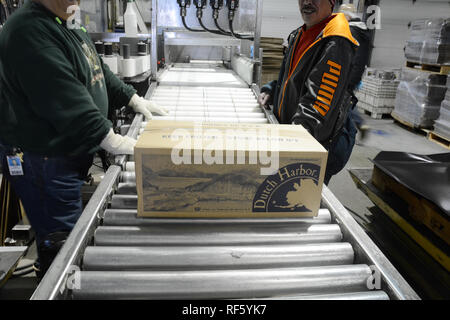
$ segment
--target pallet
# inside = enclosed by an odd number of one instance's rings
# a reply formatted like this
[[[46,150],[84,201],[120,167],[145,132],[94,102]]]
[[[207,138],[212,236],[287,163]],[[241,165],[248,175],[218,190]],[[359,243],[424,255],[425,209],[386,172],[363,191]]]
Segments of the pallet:
[[[391,114],[392,118],[394,119],[396,123],[400,124],[402,127],[406,128],[411,131],[417,133],[418,133],[425,135],[429,135],[427,134],[431,131],[430,130],[424,127],[413,124],[401,118],[398,114],[393,111]]]
[[[374,119],[381,119],[384,117],[389,117],[394,107],[377,107],[371,106],[366,103],[362,102],[361,102],[357,105],[359,109],[361,109],[366,114],[370,116]]]
[[[379,120],[384,118],[384,119],[389,117],[390,115],[390,113],[380,113],[372,112],[367,110],[363,110],[365,114],[370,116],[373,119],[377,119]]]
[[[427,138],[428,136],[428,140],[432,141],[448,149],[450,149],[450,143],[449,139],[435,132],[429,132]]]
[[[371,179],[372,173],[372,169],[351,169],[350,175],[355,184],[384,214],[404,232],[422,249],[436,262],[445,269],[446,278],[448,278],[448,273],[450,270],[450,258],[448,254],[448,244],[442,240],[422,224],[417,222],[406,213],[408,204],[398,197],[394,195],[381,192],[373,183]]]
[[[440,65],[424,64],[413,62],[408,61],[407,60],[406,65],[408,68],[419,69],[423,71],[431,72],[436,73],[443,75],[447,75],[450,74],[450,66],[446,65]],[[420,68],[415,68],[418,67]]]
[[[392,193],[408,203],[408,215],[417,222],[425,226],[437,236],[448,244],[450,245],[450,222],[447,216],[433,203],[417,194],[398,182],[375,166],[372,175],[372,183],[381,191],[385,193]]]

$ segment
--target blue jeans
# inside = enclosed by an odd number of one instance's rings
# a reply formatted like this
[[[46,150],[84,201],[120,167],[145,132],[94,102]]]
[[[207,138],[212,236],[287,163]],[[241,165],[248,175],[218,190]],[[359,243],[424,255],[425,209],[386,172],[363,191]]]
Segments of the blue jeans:
[[[357,131],[353,121],[352,114],[350,113],[340,135],[335,139],[329,148],[329,152],[327,165],[324,182],[327,186],[332,176],[338,173],[344,168],[348,161],[350,157],[355,143],[355,139]]]
[[[85,155],[73,157],[50,157],[24,152],[22,165],[24,176],[10,176],[5,155],[7,149],[0,146],[0,157],[3,167],[3,174],[10,182],[14,190],[21,200],[31,225],[35,232],[38,245],[48,235],[57,232],[71,232],[82,212],[81,188],[92,164],[93,155]]]
[[[355,109],[351,110],[351,116],[353,119],[355,125],[358,129],[362,127],[363,126],[365,122],[363,118],[362,118],[360,114],[355,107]]]

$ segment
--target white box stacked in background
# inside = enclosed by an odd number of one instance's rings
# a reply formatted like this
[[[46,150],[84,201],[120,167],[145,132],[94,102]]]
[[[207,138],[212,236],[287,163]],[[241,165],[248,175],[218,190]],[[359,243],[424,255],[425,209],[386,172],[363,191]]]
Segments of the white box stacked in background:
[[[362,81],[362,88],[354,93],[359,100],[358,107],[363,110],[371,113],[372,118],[380,119],[383,114],[390,114],[394,108],[397,88],[399,84],[399,76],[400,70],[377,70],[368,68],[366,71]]]

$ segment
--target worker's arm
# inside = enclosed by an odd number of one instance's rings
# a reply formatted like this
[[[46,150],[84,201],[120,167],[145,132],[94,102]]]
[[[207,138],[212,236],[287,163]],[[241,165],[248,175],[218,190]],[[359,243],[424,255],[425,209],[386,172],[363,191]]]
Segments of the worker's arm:
[[[110,107],[116,109],[121,108],[124,106],[129,106],[137,113],[142,113],[146,118],[148,120],[152,119],[152,113],[156,113],[163,116],[167,116],[168,112],[167,110],[153,102],[138,96],[135,89],[128,85],[127,85],[111,72],[108,66],[102,62],[102,66],[108,91],[109,103]]]
[[[332,135],[338,118],[343,109],[341,103],[347,89],[354,50],[349,41],[342,38],[336,38],[329,41],[326,45],[316,64],[312,69],[306,81],[305,85],[307,89],[305,94],[300,98],[297,111],[291,120],[292,123],[302,125],[321,143],[328,141]]]
[[[28,53],[17,53],[14,65],[17,83],[23,90],[33,112],[43,121],[47,121],[58,133],[71,139],[87,150],[97,147],[108,133],[112,125],[99,110],[87,89],[78,79],[72,65],[60,48],[54,47],[47,47],[42,49]]]
[[[133,87],[126,84],[115,75],[110,69],[107,64],[105,64],[101,58],[100,58],[103,71],[107,88],[109,103],[110,108],[119,109],[123,107],[128,105],[132,98],[136,93],[136,91]]]
[[[350,90],[355,90],[360,83],[362,79],[365,69],[369,62],[369,56],[371,44],[370,37],[370,32],[357,27],[351,27],[352,34],[359,43],[359,47],[358,47],[353,59],[353,67],[350,75],[349,86]]]

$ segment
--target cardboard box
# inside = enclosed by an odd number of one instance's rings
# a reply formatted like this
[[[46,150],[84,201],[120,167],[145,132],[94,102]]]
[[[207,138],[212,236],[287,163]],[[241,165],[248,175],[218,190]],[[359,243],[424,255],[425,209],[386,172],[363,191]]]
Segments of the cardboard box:
[[[320,205],[321,194],[327,159],[327,151],[301,126],[261,124],[250,125],[221,123],[161,121],[150,121],[135,147],[136,177],[138,197],[138,215],[142,217],[251,217],[311,217],[317,215]]]

